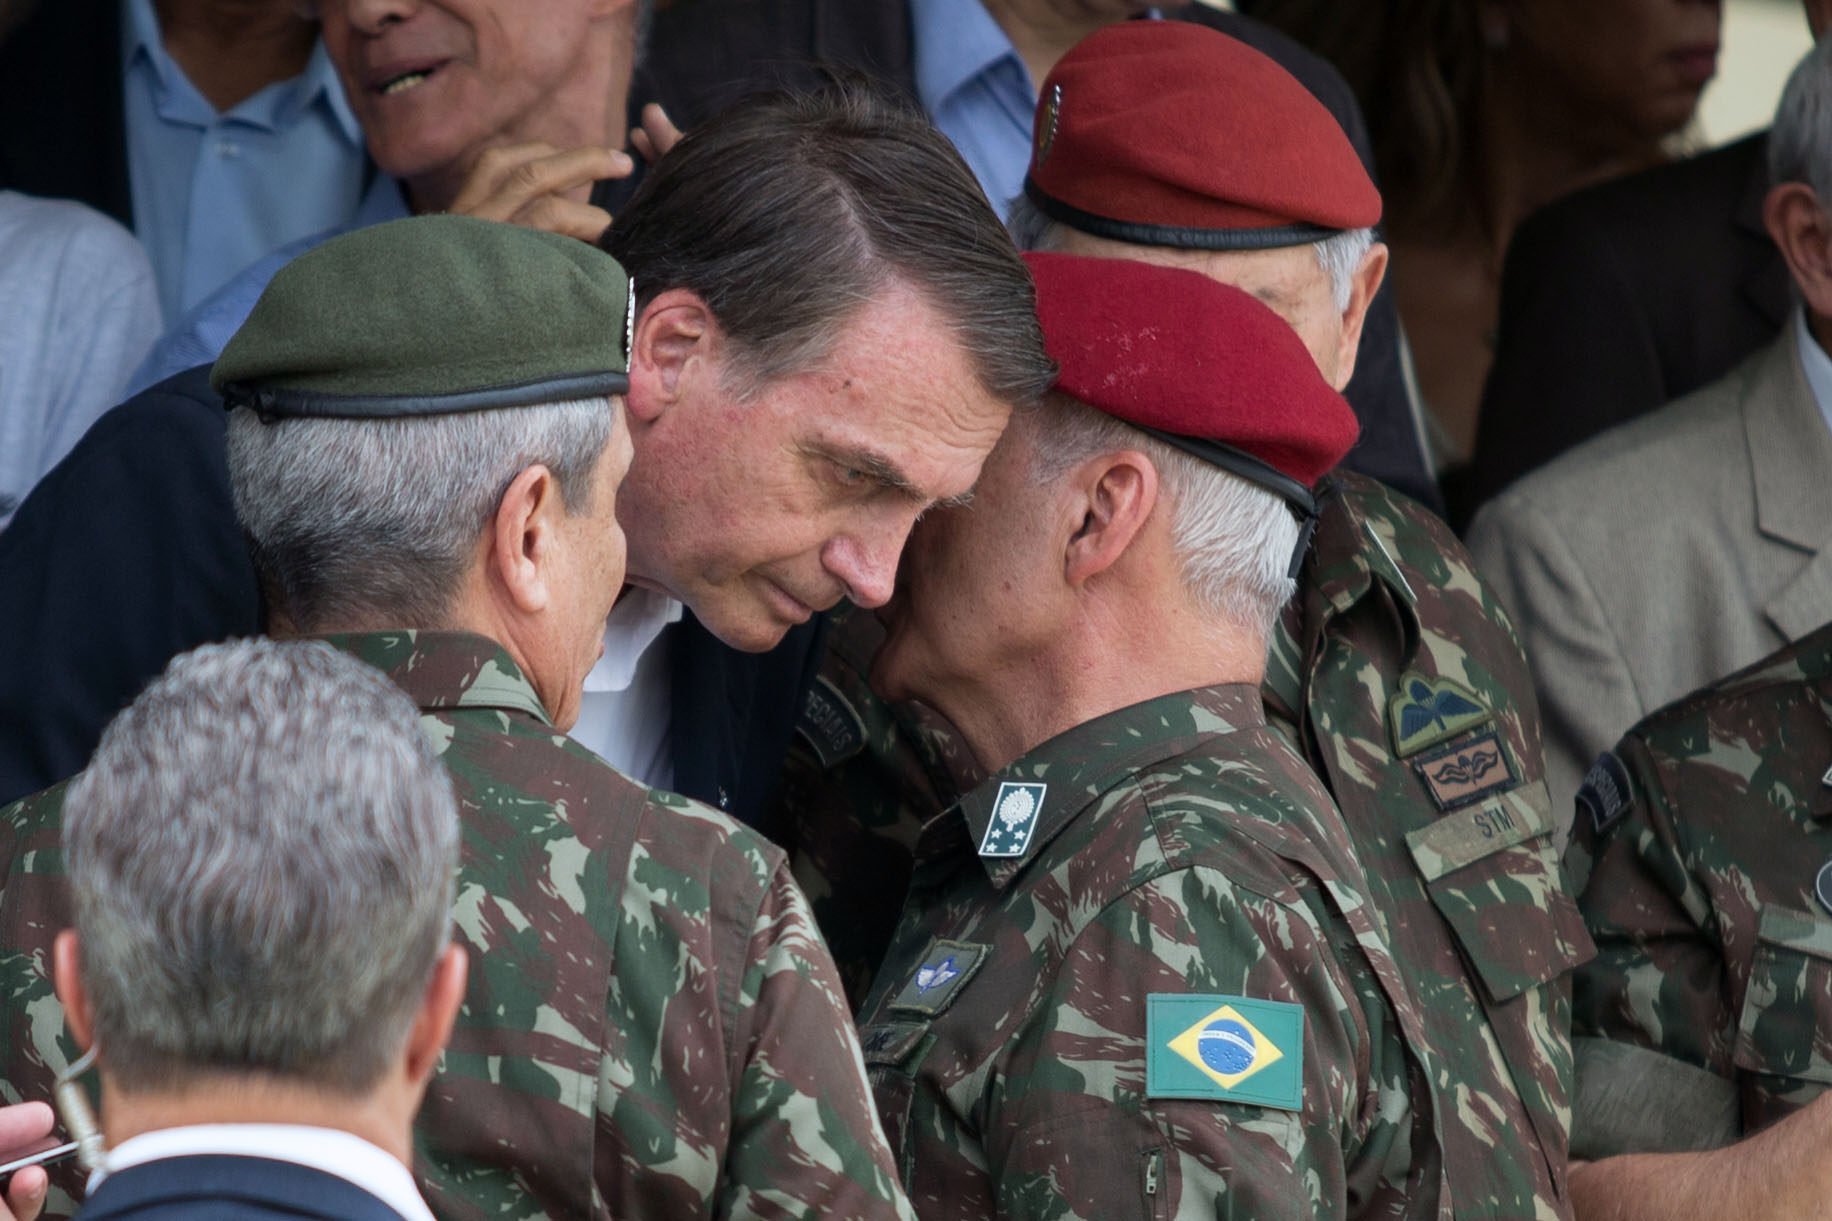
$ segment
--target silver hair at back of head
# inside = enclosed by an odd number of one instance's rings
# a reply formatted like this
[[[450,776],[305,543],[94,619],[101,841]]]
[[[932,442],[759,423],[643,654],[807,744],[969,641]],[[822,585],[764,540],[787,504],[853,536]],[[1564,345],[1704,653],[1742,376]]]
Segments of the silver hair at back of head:
[[[1372,228],[1339,231],[1311,245],[1320,267],[1329,278],[1335,307],[1339,311],[1346,311],[1352,298],[1355,274],[1376,239]],[[1045,214],[1022,192],[1010,201],[1006,228],[1020,251],[1062,251],[1068,227]]]
[[[1822,208],[1832,210],[1832,33],[1827,34],[1795,67],[1783,90],[1767,145],[1771,183],[1800,182],[1810,186],[1818,197]]]
[[[1185,588],[1200,607],[1235,626],[1269,639],[1281,610],[1296,588],[1288,570],[1301,528],[1291,509],[1277,495],[1161,442],[1123,422],[1064,396],[1054,395],[1048,411],[1038,414],[1031,474],[1038,484],[1048,484],[1089,458],[1124,450],[1142,451],[1156,469],[1170,516],[1172,544],[1180,564]]]
[[[611,401],[599,398],[541,406],[383,420],[283,419],[265,423],[245,407],[230,413],[227,458],[236,510],[269,596],[297,629],[305,631],[360,626],[441,627],[476,545],[511,481],[533,464],[552,470],[569,513],[589,508],[596,465],[613,432]]]
[[[400,1049],[449,934],[459,834],[455,797],[409,699],[377,671],[320,643],[251,640],[210,646],[180,657],[108,728],[90,765],[70,786],[64,808],[64,846],[80,941],[80,972],[93,1005],[96,1039],[106,1071],[127,1091],[172,1089],[211,1075],[265,1074],[352,1095],[373,1087]]]

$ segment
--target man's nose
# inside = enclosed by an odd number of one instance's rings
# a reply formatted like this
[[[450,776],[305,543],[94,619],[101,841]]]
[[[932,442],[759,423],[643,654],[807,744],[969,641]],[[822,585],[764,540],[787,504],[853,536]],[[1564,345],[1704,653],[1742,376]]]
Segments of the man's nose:
[[[854,604],[867,609],[884,605],[892,596],[899,557],[909,533],[910,523],[905,521],[896,526],[839,536],[829,541],[822,554],[823,565],[830,574],[845,584],[849,598]]]
[[[324,0],[321,7],[341,9],[351,27],[366,35],[376,35],[391,25],[404,21],[419,8],[421,0]]]

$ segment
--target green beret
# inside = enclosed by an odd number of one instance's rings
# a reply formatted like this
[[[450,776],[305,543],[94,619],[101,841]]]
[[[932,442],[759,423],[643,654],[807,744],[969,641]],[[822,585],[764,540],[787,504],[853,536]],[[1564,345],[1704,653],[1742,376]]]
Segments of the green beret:
[[[431,215],[379,224],[333,238],[280,269],[213,367],[211,382],[229,407],[246,406],[270,416],[381,418],[516,407],[626,393],[633,297],[628,276],[613,257],[577,239],[461,216]]]

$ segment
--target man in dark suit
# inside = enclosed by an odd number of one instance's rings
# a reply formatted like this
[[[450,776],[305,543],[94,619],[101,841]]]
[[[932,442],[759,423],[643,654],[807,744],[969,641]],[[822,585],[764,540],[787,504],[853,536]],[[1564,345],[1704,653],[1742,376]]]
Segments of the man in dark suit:
[[[802,85],[816,78],[816,63],[856,69],[892,85],[913,100],[923,100],[918,71],[926,60],[957,54],[957,47],[924,45],[924,28],[957,28],[958,22],[940,19],[932,26],[915,20],[917,7],[939,0],[903,0],[864,4],[851,0],[677,0],[656,11],[644,59],[660,97],[675,120],[685,128],[763,79]],[[1397,316],[1385,286],[1370,307],[1355,375],[1345,393],[1362,424],[1362,437],[1344,465],[1375,477],[1440,512],[1443,505],[1425,456],[1411,397],[1402,374]],[[1287,37],[1256,21],[1198,3],[1164,6],[1164,16],[1208,25],[1247,43],[1279,63],[1317,97],[1341,123],[1371,173],[1373,161],[1365,124],[1352,93],[1334,68]],[[1070,4],[1029,6],[1022,37],[1009,35],[1029,71],[1021,113],[1027,128],[1034,101],[1034,84],[1081,37],[1132,13],[1156,12],[1140,3]],[[1029,153],[1027,140],[1014,146],[1007,172],[1013,185],[1021,180]],[[1021,29],[1000,15],[1009,5],[992,0],[984,6],[1004,31]],[[993,200],[1002,211],[1008,199]]]
[[[460,822],[451,784],[412,702],[381,673],[320,643],[255,641],[208,647],[179,658],[110,728],[94,760],[65,793],[62,843],[76,926],[58,934],[53,953],[58,996],[75,1045],[92,1050],[101,1080],[103,1153],[85,1143],[86,1167],[103,1175],[79,1214],[87,1219],[268,1217],[432,1221],[411,1174],[412,1123],[464,996],[468,959],[451,937]]]
[[[1768,190],[1767,133],[1758,133],[1711,152],[1589,188],[1549,205],[1520,225],[1506,255],[1494,361],[1486,383],[1470,477],[1470,512],[1521,476],[1599,433],[1715,382],[1781,332],[1789,312],[1788,269],[1764,227],[1763,204]],[[1832,23],[1832,2],[1805,0],[1806,18],[1816,38]]]

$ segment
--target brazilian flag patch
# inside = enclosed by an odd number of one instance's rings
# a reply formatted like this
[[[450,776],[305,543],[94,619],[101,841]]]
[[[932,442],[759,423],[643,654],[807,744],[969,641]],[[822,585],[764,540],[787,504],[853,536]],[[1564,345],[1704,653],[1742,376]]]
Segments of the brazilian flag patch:
[[[1148,994],[1146,1097],[1172,1099],[1201,1099],[1245,1103],[1296,1112],[1302,1110],[1302,1066],[1303,1008],[1296,1004],[1234,996],[1207,994]]]

